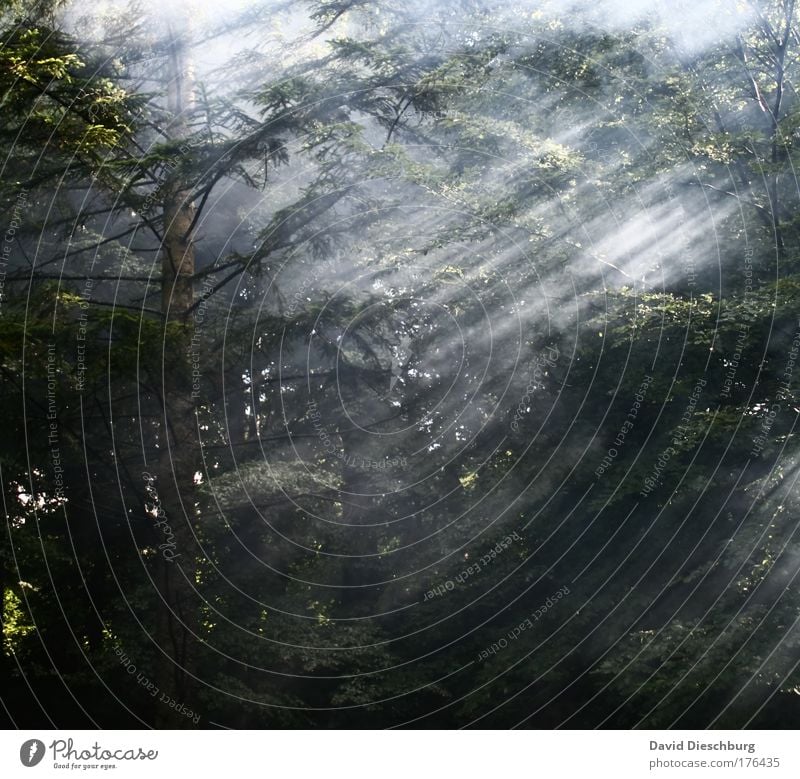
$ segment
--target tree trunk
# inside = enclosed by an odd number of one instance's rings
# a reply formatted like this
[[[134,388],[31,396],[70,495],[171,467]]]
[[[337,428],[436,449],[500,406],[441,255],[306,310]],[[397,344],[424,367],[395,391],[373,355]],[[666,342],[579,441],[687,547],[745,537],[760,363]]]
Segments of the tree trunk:
[[[161,598],[157,628],[157,642],[162,653],[156,681],[161,694],[156,700],[155,726],[163,728],[188,727],[192,721],[175,710],[166,697],[197,712],[194,654],[197,640],[199,598],[195,590],[196,572],[199,554],[196,536],[198,523],[194,479],[199,458],[193,395],[192,356],[196,349],[192,313],[195,260],[191,234],[194,210],[187,187],[184,161],[186,146],[178,151],[163,188],[164,239],[162,249],[162,311],[164,323],[162,374],[163,415],[156,489],[162,512],[160,530],[163,534],[156,564],[156,575]],[[168,129],[176,142],[189,136],[188,120],[193,106],[193,80],[185,62],[183,42],[176,32],[171,32],[168,72],[168,109],[173,119]]]

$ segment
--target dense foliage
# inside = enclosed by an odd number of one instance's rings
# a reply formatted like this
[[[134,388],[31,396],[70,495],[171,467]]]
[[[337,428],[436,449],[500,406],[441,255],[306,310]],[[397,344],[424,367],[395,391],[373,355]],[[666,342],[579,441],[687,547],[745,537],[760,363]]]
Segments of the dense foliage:
[[[112,4],[102,14],[60,2],[0,2],[0,199],[1,484],[7,525],[0,544],[3,604],[2,699],[5,721],[14,726],[189,727],[786,727],[800,702],[797,499],[800,336],[800,200],[795,173],[800,113],[795,87],[800,51],[793,0],[716,5],[690,34],[653,12],[621,21],[611,10],[545,2],[427,4],[323,0],[308,4],[251,4],[222,18]]]

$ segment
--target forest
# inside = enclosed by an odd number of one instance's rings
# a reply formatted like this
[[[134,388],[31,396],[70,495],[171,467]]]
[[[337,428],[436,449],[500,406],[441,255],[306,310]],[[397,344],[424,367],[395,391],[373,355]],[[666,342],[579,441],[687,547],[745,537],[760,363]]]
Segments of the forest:
[[[321,729],[789,728],[800,715],[800,305],[800,22],[794,0],[308,0],[100,0],[0,0],[0,490],[2,494],[0,720],[4,728]]]

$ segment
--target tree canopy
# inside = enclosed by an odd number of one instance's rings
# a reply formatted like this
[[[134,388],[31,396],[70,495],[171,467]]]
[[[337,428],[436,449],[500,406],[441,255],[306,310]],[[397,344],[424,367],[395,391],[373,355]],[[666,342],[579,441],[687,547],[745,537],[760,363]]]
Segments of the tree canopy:
[[[800,41],[794,0],[698,3],[688,24],[646,2],[639,14],[614,3],[312,0],[241,3],[223,13],[206,4],[111,3],[100,10],[54,0],[1,0],[0,5],[0,200],[0,412],[0,475],[6,524],[0,545],[3,602],[2,715],[14,727],[214,727],[787,727],[798,710],[798,456],[800,300],[798,159]]]

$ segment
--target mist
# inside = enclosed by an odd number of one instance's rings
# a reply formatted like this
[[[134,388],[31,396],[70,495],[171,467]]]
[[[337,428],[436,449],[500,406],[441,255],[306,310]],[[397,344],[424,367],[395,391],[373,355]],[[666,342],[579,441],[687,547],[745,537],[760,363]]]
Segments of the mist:
[[[9,530],[4,545],[4,656],[12,683],[2,697],[14,723],[80,721],[85,727],[228,728],[781,728],[797,711],[796,492],[797,353],[796,23],[793,4],[765,2],[493,2],[137,4],[4,6],[4,163],[0,179],[9,249],[3,253],[3,401],[11,432],[1,458]],[[121,653],[192,716],[169,711],[127,679]],[[43,703],[35,706],[24,682],[30,678]]]

